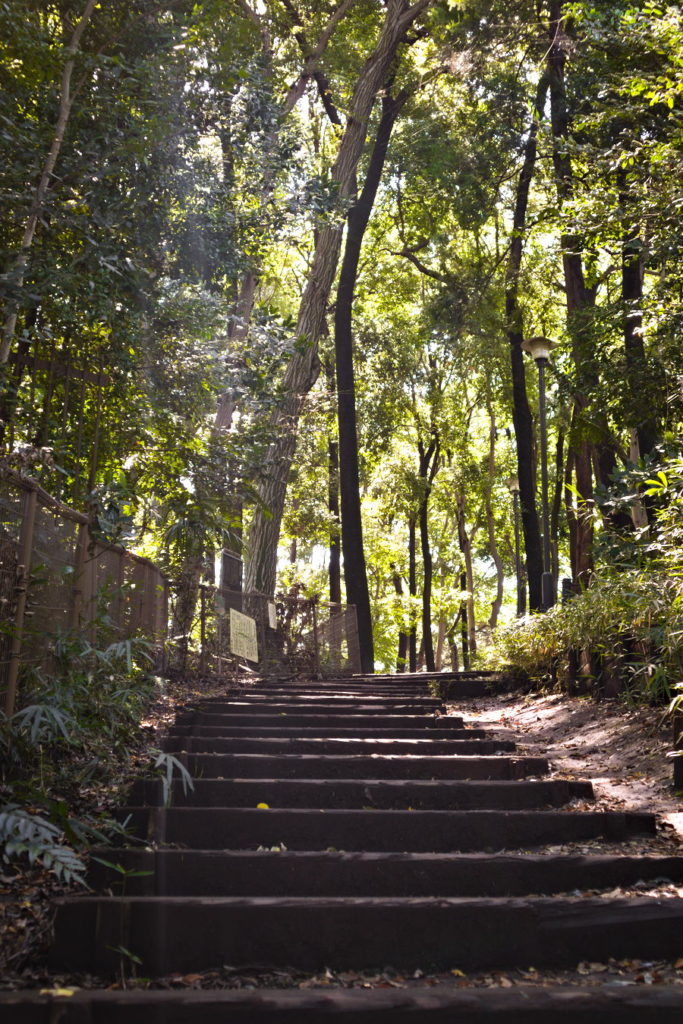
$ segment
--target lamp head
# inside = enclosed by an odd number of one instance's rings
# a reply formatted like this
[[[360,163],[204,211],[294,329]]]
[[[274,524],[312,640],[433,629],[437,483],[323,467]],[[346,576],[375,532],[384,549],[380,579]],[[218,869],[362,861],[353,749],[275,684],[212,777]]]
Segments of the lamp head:
[[[509,490],[511,494],[519,494],[520,490],[519,480],[518,476],[514,475],[506,479],[505,483]]]
[[[526,352],[537,362],[541,360],[548,360],[552,349],[556,347],[556,343],[545,337],[539,336],[523,340],[521,348]]]

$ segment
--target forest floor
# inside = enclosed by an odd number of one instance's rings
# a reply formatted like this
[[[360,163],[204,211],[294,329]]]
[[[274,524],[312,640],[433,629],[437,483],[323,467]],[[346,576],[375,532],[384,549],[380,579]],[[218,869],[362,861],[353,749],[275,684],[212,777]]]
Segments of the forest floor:
[[[574,802],[567,811],[589,809],[655,812],[658,816],[658,834],[611,845],[597,840],[544,848],[547,853],[605,853],[683,855],[683,795],[673,792],[669,727],[661,727],[662,709],[631,707],[622,702],[537,694],[517,694],[460,701],[447,711],[464,715],[468,724],[517,740],[520,754],[542,754],[551,760],[553,777],[592,780],[596,795],[595,802]],[[0,872],[0,990],[47,988],[110,988],[133,987],[172,989],[337,988],[494,987],[508,988],[519,985],[683,985],[683,955],[676,961],[609,960],[605,963],[579,963],[575,970],[536,970],[532,964],[524,969],[466,973],[454,965],[450,971],[417,970],[407,975],[386,966],[383,970],[305,972],[255,967],[237,970],[227,965],[207,972],[150,979],[130,977],[114,981],[89,975],[70,975],[50,973],[43,964],[51,929],[53,900],[68,890],[45,871],[29,868],[16,873],[6,866]],[[150,710],[146,723],[152,745],[158,745],[159,737],[184,702],[212,695],[205,687],[170,686]],[[683,897],[683,888],[663,879],[626,890],[576,892],[568,895]]]

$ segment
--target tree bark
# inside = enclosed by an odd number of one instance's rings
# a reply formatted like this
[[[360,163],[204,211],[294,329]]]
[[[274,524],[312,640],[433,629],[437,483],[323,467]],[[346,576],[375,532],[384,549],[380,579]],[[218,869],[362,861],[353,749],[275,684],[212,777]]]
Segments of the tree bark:
[[[58,112],[53,139],[42,170],[25,227],[19,251],[9,275],[17,295],[11,302],[4,322],[0,347],[0,366],[7,363],[13,341],[20,302],[18,294],[23,287],[28,267],[29,254],[38,224],[44,209],[54,170],[63,142],[73,103],[71,84],[76,56],[79,50],[82,36],[92,16],[97,0],[87,0],[81,16],[74,28],[65,50],[66,59],[61,78]]]
[[[513,222],[513,231],[506,273],[505,296],[508,342],[510,346],[514,430],[516,439],[518,476],[520,489],[520,508],[529,593],[529,604],[532,611],[541,609],[541,580],[543,565],[540,529],[536,504],[536,483],[534,459],[534,425],[527,394],[523,352],[521,347],[524,335],[521,309],[519,305],[519,285],[530,187],[536,166],[538,122],[542,115],[548,88],[548,76],[544,73],[538,84],[534,107],[534,115],[524,149],[524,159],[517,186]]]
[[[408,544],[409,566],[408,585],[410,600],[410,623],[408,637],[409,671],[413,673],[417,671],[417,630],[414,618],[414,600],[417,595],[416,522],[415,518],[411,517],[408,523]]]
[[[581,413],[587,402],[582,396],[585,385],[595,384],[595,373],[591,366],[591,321],[596,292],[586,286],[583,267],[582,242],[577,236],[564,230],[561,239],[562,244],[568,327],[572,343],[572,352],[579,379],[579,389],[569,442],[572,454],[578,495],[575,522],[575,545],[572,562],[575,585],[582,587],[588,584],[593,568],[593,524],[592,519],[593,485],[591,444],[582,436]],[[547,60],[550,89],[551,122],[553,138],[553,163],[556,186],[560,207],[573,196],[573,171],[571,159],[564,144],[569,134],[569,116],[565,86],[566,38],[563,26],[563,0],[550,0],[550,43]]]
[[[502,605],[504,593],[504,568],[496,540],[495,522],[492,504],[492,493],[495,476],[495,445],[497,432],[495,415],[490,398],[487,401],[490,423],[488,469],[488,478],[484,488],[484,499],[489,552],[494,563],[496,574],[496,597],[492,603],[489,624],[491,628],[495,629]]]
[[[248,543],[247,589],[274,594],[277,565],[277,548],[289,473],[296,447],[296,432],[303,404],[319,373],[318,342],[340,253],[343,221],[325,224],[319,233],[310,274],[301,300],[296,330],[297,346],[285,372],[283,383],[284,401],[270,421],[276,438],[267,456],[265,478],[260,488],[260,502],[254,512]],[[349,116],[330,175],[342,203],[351,197],[375,97],[387,78],[391,64],[408,28],[430,4],[432,0],[419,0],[411,6],[404,0],[388,0],[385,19],[376,46],[364,65],[356,84],[349,108]]]
[[[429,500],[434,480],[439,468],[440,461],[438,436],[434,435],[426,449],[422,441],[418,441],[419,463],[419,476],[422,488],[418,515],[420,532],[421,551],[423,563],[422,618],[422,644],[426,669],[431,672],[435,671],[435,661],[433,643],[431,617],[431,603],[433,572],[433,563],[429,535],[429,523],[428,512]]]
[[[465,570],[461,578],[461,587],[463,578],[466,585],[461,588],[467,592],[467,597],[464,602],[467,638],[467,663],[469,667],[469,656],[477,653],[477,644],[474,599],[474,583],[472,553],[472,540],[477,526],[473,528],[471,535],[467,533],[464,495],[460,494],[456,500],[456,513],[458,529],[459,546],[464,560]],[[463,660],[465,660],[465,649],[463,645]]]
[[[362,245],[383,172],[391,134],[395,121],[408,96],[402,92],[396,100],[386,94],[382,100],[382,112],[360,197],[349,213],[345,247],[339,279],[335,309],[335,344],[339,445],[342,549],[347,603],[356,606],[362,671],[373,672],[374,652],[371,611],[363,542],[359,470],[359,462],[353,353],[352,311]]]
[[[405,672],[406,668],[408,651],[408,634],[402,627],[399,631],[398,642],[397,665],[397,673]],[[403,598],[403,582],[396,566],[392,565],[392,575],[395,592],[398,598]]]

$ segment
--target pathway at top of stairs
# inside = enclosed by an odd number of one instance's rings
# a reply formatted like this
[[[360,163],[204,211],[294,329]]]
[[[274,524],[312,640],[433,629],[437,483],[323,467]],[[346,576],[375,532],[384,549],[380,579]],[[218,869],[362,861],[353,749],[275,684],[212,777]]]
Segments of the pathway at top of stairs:
[[[393,968],[397,971],[574,968],[579,961],[607,962],[611,958],[670,959],[683,956],[683,900],[643,896],[620,898],[609,891],[663,878],[683,883],[683,856],[557,855],[546,848],[581,841],[617,842],[655,834],[656,822],[650,814],[578,810],[570,805],[593,797],[590,782],[551,778],[545,758],[520,756],[513,741],[495,738],[445,710],[422,680],[397,676],[324,682],[266,683],[239,694],[204,701],[180,714],[165,743],[195,777],[193,792],[175,782],[172,806],[163,808],[159,783],[139,781],[122,813],[142,843],[100,853],[116,870],[94,861],[90,881],[96,893],[59,901],[51,962],[56,971],[113,977],[134,959],[147,978],[254,966],[315,972]],[[524,1022],[680,1022],[683,1017],[683,986],[633,987],[604,984],[593,988],[551,987],[495,989],[361,989],[218,991],[138,989],[0,994],[1,1019],[20,1024],[111,1024],[324,1022]],[[486,681],[470,675],[456,683],[469,698]]]

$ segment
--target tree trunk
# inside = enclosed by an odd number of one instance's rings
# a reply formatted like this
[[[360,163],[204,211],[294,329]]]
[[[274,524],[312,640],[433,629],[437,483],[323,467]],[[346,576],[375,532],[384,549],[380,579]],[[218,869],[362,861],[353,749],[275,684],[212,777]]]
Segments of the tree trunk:
[[[402,627],[399,631],[398,642],[397,667],[397,672],[405,672],[406,668],[408,651],[408,634]],[[396,595],[401,599],[403,596],[403,584],[401,576],[396,567],[392,565],[392,571],[393,583]]]
[[[488,470],[488,478],[484,488],[484,498],[489,552],[494,563],[496,572],[496,596],[492,604],[489,624],[491,628],[495,629],[502,605],[504,593],[504,568],[502,559],[499,552],[496,538],[495,525],[492,503],[492,492],[496,474],[495,458],[496,426],[495,414],[489,397],[487,404],[490,422]]]
[[[467,672],[470,668],[469,645],[470,628],[469,623],[469,600],[464,597],[461,603],[459,618],[461,623],[461,641],[463,664],[463,670]],[[467,592],[467,571],[461,572],[460,581],[461,591]]]
[[[623,212],[622,266],[623,335],[630,396],[630,408],[633,418],[628,425],[636,430],[640,456],[645,456],[652,451],[658,440],[657,424],[651,413],[652,406],[649,398],[648,367],[642,333],[643,329],[642,305],[643,299],[643,276],[642,247],[638,225],[630,213],[632,202],[627,188],[626,175],[623,171],[619,174],[620,206]]]
[[[349,213],[345,248],[339,279],[335,309],[335,342],[339,443],[342,548],[347,602],[356,607],[362,672],[374,671],[374,652],[371,611],[363,543],[353,351],[352,310],[362,244],[381,179],[393,125],[407,97],[402,94],[395,100],[386,94],[382,100],[382,112],[361,195]]]
[[[247,588],[270,594],[274,593],[277,567],[277,548],[289,474],[296,447],[296,431],[304,400],[317,378],[319,370],[318,343],[339,257],[343,228],[343,222],[330,222],[320,228],[310,273],[300,305],[296,331],[298,344],[285,372],[283,383],[284,401],[272,417],[271,424],[275,438],[267,457],[265,478],[260,488],[260,502],[254,512],[248,543]],[[357,168],[364,146],[368,123],[375,97],[385,81],[397,50],[409,27],[430,4],[432,0],[419,0],[411,6],[404,0],[388,0],[385,18],[375,49],[365,63],[356,84],[349,106],[349,115],[330,176],[342,203],[352,197]]]
[[[411,517],[408,524],[408,538],[409,572],[408,584],[410,600],[410,621],[408,637],[409,672],[417,672],[417,630],[414,618],[414,603],[417,593],[416,548],[416,520]]]
[[[514,430],[516,439],[518,476],[520,489],[520,509],[529,591],[529,604],[532,611],[541,609],[541,580],[543,565],[540,529],[536,504],[536,485],[534,461],[534,425],[527,394],[522,345],[524,335],[521,309],[519,305],[519,284],[530,186],[536,165],[538,122],[543,112],[548,86],[548,76],[543,74],[537,88],[533,119],[525,145],[523,164],[518,181],[513,219],[513,230],[505,282],[505,299],[508,341],[510,346]]]
[[[422,485],[422,492],[418,515],[423,566],[422,619],[422,644],[426,669],[432,673],[435,669],[435,664],[431,620],[431,600],[433,573],[433,563],[429,538],[428,504],[433,482],[439,467],[439,440],[435,435],[426,450],[422,441],[418,442],[419,460],[419,475]]]
[[[472,541],[476,528],[475,526],[469,536],[466,528],[465,505],[464,495],[457,496],[456,504],[459,544],[465,565],[465,570],[461,578],[461,587],[463,578],[466,585],[461,588],[467,592],[467,597],[464,603],[465,607],[466,630],[468,643],[467,666],[469,666],[469,656],[476,654],[477,646],[474,599],[474,584],[472,554]],[[463,661],[466,656],[463,645]]]
[[[584,387],[595,383],[595,374],[592,366],[591,323],[595,297],[595,291],[586,287],[583,266],[581,239],[565,230],[562,235],[563,264],[566,294],[568,328],[572,341],[573,358],[577,369],[580,396]],[[565,81],[565,33],[563,27],[563,0],[550,0],[550,43],[547,60],[550,89],[551,120],[553,139],[553,163],[557,193],[560,206],[573,196],[573,172],[571,158],[566,148],[569,126]],[[575,552],[573,568],[575,584],[580,587],[588,584],[592,571],[593,524],[592,519],[593,485],[591,444],[585,440],[581,426],[581,413],[586,403],[582,397],[577,397],[573,429],[570,434],[569,442],[572,453],[578,495],[575,522]]]
[[[53,139],[44,164],[24,230],[20,248],[9,275],[16,296],[10,303],[4,323],[0,345],[0,365],[7,364],[14,336],[20,301],[19,295],[24,283],[28,266],[28,259],[38,224],[43,213],[54,170],[63,142],[73,103],[73,94],[71,90],[71,81],[82,36],[92,16],[97,0],[87,0],[83,12],[74,29],[65,50],[66,61],[62,72],[57,119]]]

